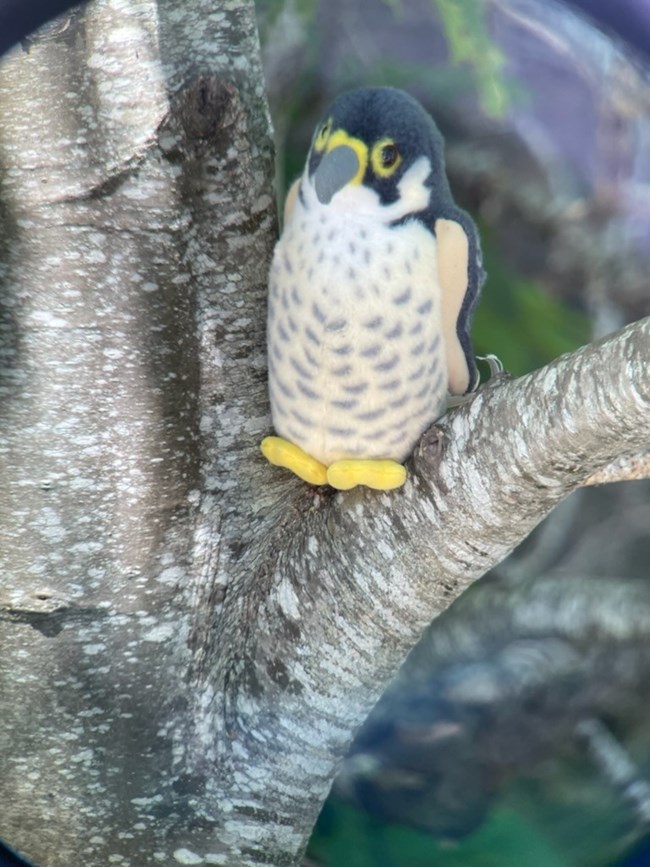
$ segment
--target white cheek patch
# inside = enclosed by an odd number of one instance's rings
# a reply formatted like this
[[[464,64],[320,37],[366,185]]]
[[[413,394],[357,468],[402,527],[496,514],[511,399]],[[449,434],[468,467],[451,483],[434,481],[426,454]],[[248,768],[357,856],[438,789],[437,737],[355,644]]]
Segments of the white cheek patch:
[[[427,157],[423,156],[418,158],[398,183],[399,199],[396,205],[400,205],[405,213],[413,213],[424,209],[428,206],[431,189],[425,186],[425,182],[429,176],[431,171],[430,161]]]
[[[425,155],[417,159],[400,180],[397,186],[399,196],[398,200],[391,204],[382,206],[377,195],[372,191],[379,203],[376,209],[383,223],[387,224],[398,220],[408,215],[414,214],[426,208],[429,204],[431,191],[425,184],[431,170],[430,161]]]

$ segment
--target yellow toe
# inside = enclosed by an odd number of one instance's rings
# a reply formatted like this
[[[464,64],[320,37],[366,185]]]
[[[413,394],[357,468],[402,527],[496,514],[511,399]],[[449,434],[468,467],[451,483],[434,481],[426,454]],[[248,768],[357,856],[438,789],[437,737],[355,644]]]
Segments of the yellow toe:
[[[325,466],[292,443],[280,437],[270,436],[263,440],[260,447],[263,454],[271,464],[288,469],[305,481],[314,485],[323,485],[327,483],[327,471]]]
[[[404,484],[406,477],[406,469],[400,464],[391,460],[340,460],[331,464],[327,470],[327,481],[331,486],[340,490],[348,490],[358,485],[362,485],[379,490],[391,490],[399,487]]]

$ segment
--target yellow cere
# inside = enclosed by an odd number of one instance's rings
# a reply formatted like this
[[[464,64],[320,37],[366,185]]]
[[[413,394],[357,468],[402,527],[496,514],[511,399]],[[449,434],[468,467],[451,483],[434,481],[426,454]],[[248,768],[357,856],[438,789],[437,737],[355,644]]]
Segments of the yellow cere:
[[[390,138],[382,138],[373,146],[371,154],[371,165],[373,170],[377,176],[386,178],[391,176],[396,170],[402,161],[394,141]],[[390,163],[385,162],[385,151],[391,153],[391,159]]]

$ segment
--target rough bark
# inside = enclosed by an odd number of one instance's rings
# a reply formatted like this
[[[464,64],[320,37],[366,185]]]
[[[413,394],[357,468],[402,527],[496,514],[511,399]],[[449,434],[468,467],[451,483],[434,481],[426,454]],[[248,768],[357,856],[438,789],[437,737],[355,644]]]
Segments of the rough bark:
[[[605,484],[621,481],[630,481],[650,478],[650,451],[645,450],[642,454],[620,457],[607,466],[596,472],[585,480],[585,486]]]
[[[263,463],[257,443],[269,429],[264,347],[266,272],[275,231],[270,140],[251,3],[202,0],[103,0],[72,16],[70,26],[4,62],[0,84],[3,263],[6,323],[2,333],[1,519],[0,662],[0,833],[31,856],[39,866],[178,863],[291,865],[297,863],[351,736],[428,622],[472,581],[505,556],[566,494],[618,457],[638,454],[648,447],[650,319],[518,381],[499,380],[440,422],[440,439],[426,435],[413,458],[406,488],[392,494],[314,490]]]
[[[166,863],[196,838],[186,801],[192,790],[173,745],[172,711],[187,703],[190,621],[186,603],[219,549],[219,502],[241,517],[254,505],[257,443],[267,428],[263,314],[268,260],[276,229],[271,147],[252,3],[123,2],[110,0],[73,14],[68,25],[34,39],[29,54],[16,50],[3,61],[0,89],[0,132],[3,313],[0,558],[1,638],[0,834],[22,848],[42,867],[61,864]],[[204,826],[198,849],[210,850]]]
[[[276,786],[277,821],[311,811],[315,820],[322,797],[351,736],[426,625],[470,583],[504,558],[558,502],[616,454],[636,453],[647,438],[650,404],[650,319],[646,319],[607,341],[588,347],[522,379],[495,384],[441,422],[437,440],[426,434],[413,458],[409,482],[398,493],[381,495],[361,491],[329,497],[297,489],[292,514],[283,502],[275,505],[279,524],[244,553],[250,564],[273,563],[270,578],[256,583],[257,604],[249,607],[248,646],[255,656],[247,668],[255,673],[239,715],[240,732],[264,716],[270,697],[277,694],[272,725],[273,748],[264,760],[251,739],[248,764],[257,771],[271,759],[268,776],[260,777],[259,803],[270,786]],[[225,687],[226,703],[237,711],[242,684],[236,681]],[[256,782],[245,780],[245,791],[249,796]]]

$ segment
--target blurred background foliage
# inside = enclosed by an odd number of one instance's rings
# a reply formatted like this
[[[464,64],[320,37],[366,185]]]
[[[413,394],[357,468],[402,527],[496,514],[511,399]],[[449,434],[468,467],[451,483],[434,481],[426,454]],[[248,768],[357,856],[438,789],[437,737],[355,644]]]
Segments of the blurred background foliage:
[[[479,103],[486,113],[497,117],[503,116],[510,100],[510,90],[514,84],[505,73],[505,58],[492,39],[488,31],[486,20],[486,9],[482,4],[473,2],[461,4],[453,0],[433,0],[449,49],[449,59],[450,65],[466,64],[466,68]]]
[[[650,485],[638,481],[574,493],[503,565],[470,589],[432,625],[358,735],[309,845],[309,863],[334,867],[512,867],[637,867],[650,864],[650,708],[646,700],[650,671]],[[407,89],[427,106],[446,137],[448,174],[456,199],[479,223],[488,278],[474,322],[474,347],[479,354],[496,353],[514,376],[522,374],[650,312],[650,8],[645,0],[618,0],[615,13],[607,0],[256,0],[278,156],[278,197],[302,170],[315,124],[335,94],[354,86],[388,84]],[[591,13],[591,20],[576,13],[577,6]]]

